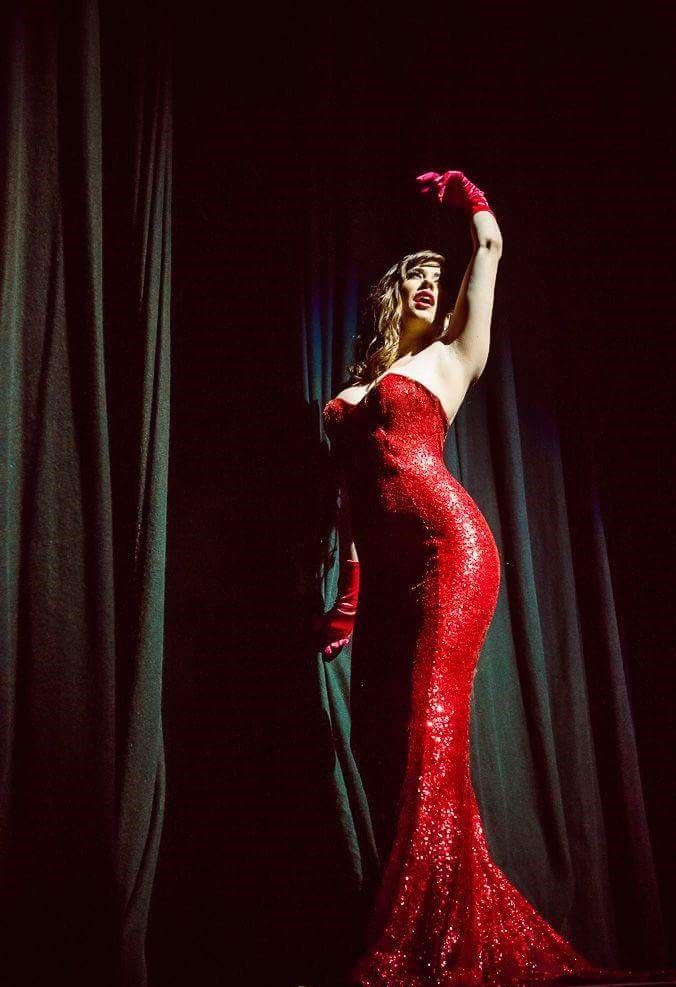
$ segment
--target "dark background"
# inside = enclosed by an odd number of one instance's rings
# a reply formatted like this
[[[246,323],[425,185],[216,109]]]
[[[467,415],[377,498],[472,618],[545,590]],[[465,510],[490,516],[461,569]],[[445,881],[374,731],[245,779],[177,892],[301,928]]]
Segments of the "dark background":
[[[279,639],[273,620],[295,601],[291,580],[310,552],[298,495],[311,446],[298,341],[305,255],[311,234],[307,195],[320,204],[311,221],[334,231],[336,278],[354,262],[361,288],[408,248],[450,246],[458,273],[464,268],[470,243],[461,221],[449,220],[448,233],[416,197],[413,177],[426,169],[460,168],[485,191],[505,235],[494,317],[495,332],[510,335],[521,390],[534,414],[556,415],[564,443],[588,457],[598,478],[664,913],[674,945],[674,827],[673,751],[674,567],[672,450],[673,196],[672,114],[674,13],[667,5],[645,4],[628,14],[613,8],[540,5],[539,9],[425,5],[401,9],[319,5],[272,11],[245,5],[224,16],[222,4],[176,5],[173,16],[175,139],[173,211],[173,328],[165,718],[167,753],[167,808],[151,915],[150,970],[155,983],[297,982],[349,934],[327,900],[326,875],[340,884],[340,864],[312,859],[312,827],[330,826],[323,811],[328,795],[304,785],[290,766],[289,721],[316,716],[300,697],[294,709],[281,708],[280,685],[298,657],[298,641]]]

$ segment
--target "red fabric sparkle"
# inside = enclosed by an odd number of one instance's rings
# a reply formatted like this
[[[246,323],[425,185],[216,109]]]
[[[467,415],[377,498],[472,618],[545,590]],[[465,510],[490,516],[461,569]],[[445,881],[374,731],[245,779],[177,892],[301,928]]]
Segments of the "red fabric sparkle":
[[[491,859],[470,777],[470,698],[481,647],[496,606],[500,580],[500,556],[488,524],[473,499],[446,468],[443,453],[449,423],[440,400],[422,381],[390,371],[356,405],[335,397],[323,409],[325,428],[347,477],[354,535],[361,564],[360,602],[353,636],[351,702],[353,748],[363,774],[376,832],[387,849],[384,872],[371,917],[367,949],[351,972],[350,983],[371,987],[512,984],[571,977],[593,980],[632,974],[595,968],[543,919]],[[395,766],[399,749],[401,763],[399,775]],[[387,842],[389,812],[392,838]]]

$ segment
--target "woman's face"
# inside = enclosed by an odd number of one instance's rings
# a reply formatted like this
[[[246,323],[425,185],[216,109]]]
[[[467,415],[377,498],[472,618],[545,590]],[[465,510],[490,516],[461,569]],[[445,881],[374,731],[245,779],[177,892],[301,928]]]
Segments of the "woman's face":
[[[402,323],[408,322],[412,320],[433,324],[436,318],[438,309],[441,271],[438,263],[430,261],[409,269],[401,287],[402,309]]]

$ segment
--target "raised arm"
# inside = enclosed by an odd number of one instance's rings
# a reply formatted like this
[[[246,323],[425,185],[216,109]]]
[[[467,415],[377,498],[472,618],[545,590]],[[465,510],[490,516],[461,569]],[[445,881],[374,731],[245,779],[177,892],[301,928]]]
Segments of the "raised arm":
[[[456,349],[467,370],[472,382],[478,379],[485,367],[488,358],[490,345],[490,331],[494,301],[494,292],[499,260],[502,254],[502,241],[501,232],[494,215],[488,211],[478,211],[470,219],[474,249],[461,283],[449,325],[442,339]]]
[[[502,254],[502,235],[496,219],[483,192],[459,171],[448,171],[442,174],[429,172],[418,177],[423,194],[435,194],[440,204],[460,208],[469,214],[474,250],[463,277],[449,324],[441,339],[454,349],[466,369],[470,382],[475,382],[484,370],[489,354],[491,323],[498,263]]]

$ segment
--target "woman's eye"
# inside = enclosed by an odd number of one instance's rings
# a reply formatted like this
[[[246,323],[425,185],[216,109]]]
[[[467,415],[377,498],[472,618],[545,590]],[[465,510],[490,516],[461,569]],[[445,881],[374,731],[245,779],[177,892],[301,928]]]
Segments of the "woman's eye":
[[[410,271],[408,277],[412,279],[424,279],[424,272],[420,269],[414,269]],[[440,277],[438,274],[429,279],[434,283],[439,283]]]

